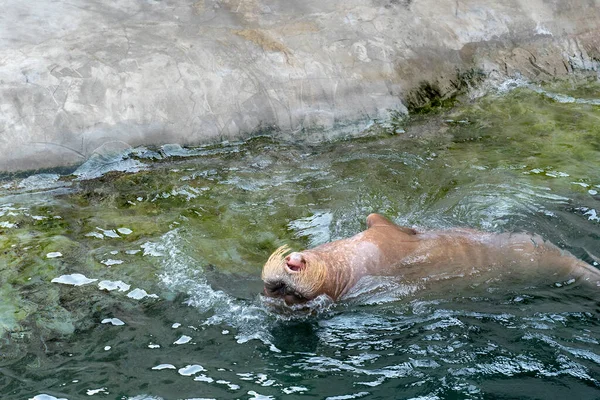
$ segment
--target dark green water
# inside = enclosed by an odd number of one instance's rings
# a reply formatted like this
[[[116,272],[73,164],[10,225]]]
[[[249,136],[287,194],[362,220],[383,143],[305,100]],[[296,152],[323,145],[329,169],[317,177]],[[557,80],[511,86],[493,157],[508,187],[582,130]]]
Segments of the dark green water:
[[[600,108],[597,82],[560,82],[542,93],[540,88],[518,88],[507,93],[486,96],[442,114],[431,115],[404,125],[406,133],[315,144],[282,142],[264,136],[247,142],[185,150],[169,145],[158,151],[138,149],[125,155],[96,157],[70,176],[46,175],[4,181],[0,201],[0,391],[2,399],[104,398],[108,399],[277,398],[383,399],[600,398],[600,312],[597,287],[503,280],[434,294],[413,293],[394,279],[367,280],[339,304],[319,303],[313,316],[277,313],[267,307],[261,298],[260,268],[271,252],[285,242],[299,249],[358,233],[367,214],[378,211],[403,224],[421,229],[466,226],[494,232],[534,231],[592,264],[600,255]]]

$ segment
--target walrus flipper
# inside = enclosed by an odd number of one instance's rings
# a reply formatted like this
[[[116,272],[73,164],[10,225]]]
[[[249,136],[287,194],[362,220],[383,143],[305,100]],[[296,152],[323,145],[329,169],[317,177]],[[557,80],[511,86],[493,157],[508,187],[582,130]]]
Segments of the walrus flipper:
[[[406,234],[411,235],[416,235],[418,232],[411,228],[397,225],[381,215],[380,214],[372,213],[367,218],[367,229],[376,226],[385,226],[392,227]]]

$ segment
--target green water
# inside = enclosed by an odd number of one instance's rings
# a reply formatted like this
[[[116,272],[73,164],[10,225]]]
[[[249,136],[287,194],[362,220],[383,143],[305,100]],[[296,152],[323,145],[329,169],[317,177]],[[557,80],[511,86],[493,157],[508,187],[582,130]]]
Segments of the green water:
[[[312,316],[275,313],[262,302],[260,268],[273,250],[284,243],[299,249],[352,235],[363,229],[366,215],[377,211],[403,224],[422,229],[466,226],[494,232],[525,231],[538,233],[591,264],[600,257],[600,130],[599,86],[596,81],[562,81],[542,89],[525,87],[465,102],[455,108],[401,122],[406,133],[392,135],[374,128],[370,136],[317,144],[281,141],[270,137],[187,150],[170,145],[158,150],[136,149],[132,154],[97,156],[73,175],[47,175],[3,181],[0,196],[0,390],[3,399],[25,399],[44,394],[58,398],[161,399],[222,398],[499,398],[594,398],[600,396],[600,318],[596,289],[576,285],[518,284],[502,281],[436,295],[409,294],[400,282],[389,279],[366,282],[339,304],[320,303]],[[95,281],[77,286],[61,282],[73,273]]]

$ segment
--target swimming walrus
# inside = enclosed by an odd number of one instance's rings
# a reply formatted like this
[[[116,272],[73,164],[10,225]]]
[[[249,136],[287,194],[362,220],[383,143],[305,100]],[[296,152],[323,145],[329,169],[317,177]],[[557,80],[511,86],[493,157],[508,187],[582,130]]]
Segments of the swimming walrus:
[[[367,218],[367,230],[349,238],[328,243],[300,252],[290,252],[289,246],[281,246],[270,257],[263,268],[264,294],[269,297],[282,298],[288,304],[304,303],[324,293],[335,301],[347,293],[362,276],[399,276],[404,282],[416,284],[453,278],[467,279],[471,276],[501,272],[505,274],[538,275],[543,274],[557,282],[556,278],[571,282],[575,279],[583,280],[595,285],[600,285],[600,271],[536,235],[521,234],[496,234],[467,229],[456,229],[436,231],[418,232],[411,228],[398,226],[379,214],[370,214]]]

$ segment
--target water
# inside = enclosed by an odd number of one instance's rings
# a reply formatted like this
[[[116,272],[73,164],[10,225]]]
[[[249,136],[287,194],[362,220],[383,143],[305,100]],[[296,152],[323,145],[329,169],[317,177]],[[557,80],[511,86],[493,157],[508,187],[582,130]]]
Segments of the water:
[[[327,143],[286,142],[269,138],[191,149],[169,146],[154,150],[139,148],[116,154],[99,154],[71,175],[46,174],[2,181],[0,205],[0,390],[3,399],[105,398],[116,399],[266,398],[405,399],[564,398],[595,398],[600,396],[600,315],[596,289],[560,282],[493,280],[484,285],[457,285],[424,294],[391,278],[366,278],[338,305],[319,298],[310,313],[278,309],[267,305],[261,296],[260,267],[275,248],[286,243],[297,249],[352,235],[363,229],[366,214],[379,211],[399,223],[422,229],[467,226],[493,232],[534,231],[592,264],[600,258],[600,113],[597,81],[564,82],[543,88],[513,82],[507,91],[466,102],[452,110],[403,122],[391,129],[406,132],[400,135],[382,134]]]

